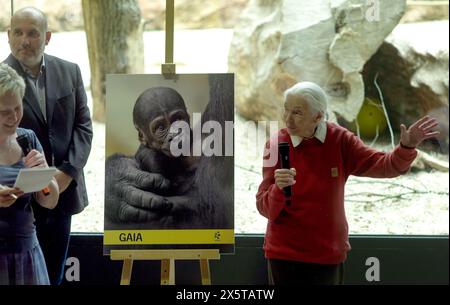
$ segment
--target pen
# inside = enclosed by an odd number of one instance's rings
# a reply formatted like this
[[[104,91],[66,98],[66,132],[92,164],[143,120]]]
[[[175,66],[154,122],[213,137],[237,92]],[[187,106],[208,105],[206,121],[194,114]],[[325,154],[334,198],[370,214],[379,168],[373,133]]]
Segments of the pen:
[[[1,184],[0,185],[0,190],[3,190],[8,189],[6,187]],[[8,194],[11,196],[15,199],[19,198],[14,194]]]

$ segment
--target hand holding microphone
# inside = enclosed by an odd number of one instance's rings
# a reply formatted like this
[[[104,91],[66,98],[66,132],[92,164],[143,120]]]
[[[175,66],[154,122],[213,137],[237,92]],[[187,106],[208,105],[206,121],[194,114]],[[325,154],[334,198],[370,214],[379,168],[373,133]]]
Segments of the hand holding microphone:
[[[45,159],[44,155],[38,151],[34,149],[33,148],[24,158],[24,164],[26,168],[30,168],[37,167],[47,168],[48,166]]]
[[[48,167],[44,155],[36,150],[32,148],[31,144],[26,134],[16,137],[18,143],[22,150],[24,157],[24,163],[25,167],[29,168],[34,167]],[[45,196],[50,195],[50,189],[47,187],[42,190]]]
[[[289,144],[286,142],[280,142],[279,145],[279,153],[281,160],[281,169],[275,170],[274,179],[275,177],[275,183],[279,188],[283,190],[286,198],[286,204],[290,206],[291,200],[292,190],[291,185],[296,183],[295,179],[296,173],[295,168],[290,168],[289,159]]]

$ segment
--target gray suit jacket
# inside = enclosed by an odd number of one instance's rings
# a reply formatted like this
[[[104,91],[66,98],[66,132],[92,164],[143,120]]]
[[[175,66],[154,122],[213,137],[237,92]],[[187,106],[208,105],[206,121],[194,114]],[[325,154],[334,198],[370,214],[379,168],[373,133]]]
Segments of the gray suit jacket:
[[[83,170],[90,152],[93,133],[89,109],[87,105],[87,99],[78,65],[63,60],[49,55],[45,54],[46,92],[46,111],[47,121],[45,121],[34,93],[28,84],[23,101],[23,110],[24,114],[20,126],[34,131],[43,147],[47,162],[51,166],[55,166],[60,170],[71,176],[73,180],[67,189],[60,195],[58,204],[56,208],[67,215],[72,215],[80,212],[88,205],[88,201]],[[8,58],[4,61],[26,79],[25,73],[16,58],[11,53]]]

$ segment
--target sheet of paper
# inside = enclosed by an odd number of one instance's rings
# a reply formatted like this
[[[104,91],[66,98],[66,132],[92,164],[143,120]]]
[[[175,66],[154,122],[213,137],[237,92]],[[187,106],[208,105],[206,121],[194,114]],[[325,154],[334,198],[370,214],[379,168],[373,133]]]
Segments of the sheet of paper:
[[[14,186],[19,188],[25,193],[37,192],[43,189],[48,186],[56,172],[56,167],[50,167],[48,168],[25,168],[20,170]]]

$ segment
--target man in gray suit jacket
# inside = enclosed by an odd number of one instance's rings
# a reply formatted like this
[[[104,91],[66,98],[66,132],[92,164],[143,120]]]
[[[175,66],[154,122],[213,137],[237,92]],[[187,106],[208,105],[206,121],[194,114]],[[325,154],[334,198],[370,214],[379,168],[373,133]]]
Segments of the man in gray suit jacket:
[[[46,46],[50,41],[51,33],[47,28],[47,18],[39,9],[28,7],[16,11],[11,19],[11,26],[8,32],[9,43],[12,54],[4,61],[16,70],[26,80],[26,92],[23,101],[23,118],[20,126],[34,131],[43,147],[47,162],[51,166],[57,167],[58,171],[55,177],[59,185],[60,195],[57,207],[52,210],[44,209],[35,204],[33,208],[35,215],[38,238],[44,253],[51,283],[59,285],[62,281],[70,234],[71,216],[82,211],[88,203],[83,170],[90,152],[93,133],[89,110],[87,106],[87,99],[79,67],[77,65],[43,53]]]

